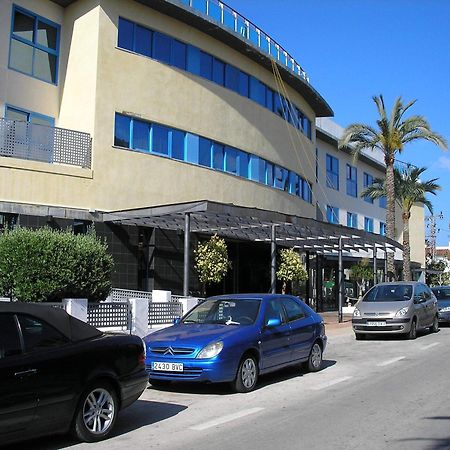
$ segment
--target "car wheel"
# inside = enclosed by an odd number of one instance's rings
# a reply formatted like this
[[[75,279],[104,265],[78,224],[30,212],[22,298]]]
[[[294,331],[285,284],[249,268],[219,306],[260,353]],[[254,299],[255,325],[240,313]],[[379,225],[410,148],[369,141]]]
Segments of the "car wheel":
[[[112,386],[106,383],[99,383],[93,385],[82,394],[76,413],[73,432],[78,439],[87,442],[96,442],[106,438],[111,432],[117,417],[119,407],[116,393]]]
[[[169,386],[171,382],[167,380],[151,379],[149,379],[149,383],[153,386],[156,387],[160,387],[162,388],[167,387]]]
[[[316,341],[311,349],[308,361],[308,370],[312,372],[316,372],[320,370],[322,367],[322,349],[319,343]]]
[[[257,361],[253,356],[248,354],[243,357],[240,363],[234,383],[234,390],[237,392],[244,393],[252,391],[255,387],[257,383],[258,375]]]
[[[438,316],[435,316],[432,326],[430,327],[430,331],[433,333],[437,333],[439,330],[439,323]]]
[[[364,340],[366,338],[366,334],[360,333],[355,333],[355,339],[358,340]]]
[[[416,321],[417,320],[413,319],[411,325],[410,330],[407,336],[408,338],[408,339],[412,340],[416,339],[417,335],[417,328]]]

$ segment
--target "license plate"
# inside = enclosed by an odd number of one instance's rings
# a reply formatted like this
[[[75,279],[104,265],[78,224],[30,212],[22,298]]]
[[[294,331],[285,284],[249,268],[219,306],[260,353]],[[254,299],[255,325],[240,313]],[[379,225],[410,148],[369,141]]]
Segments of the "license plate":
[[[378,327],[382,326],[386,326],[386,322],[380,321],[368,321],[367,324],[369,326],[378,326]]]
[[[177,363],[157,362],[153,362],[152,365],[152,369],[155,371],[180,372],[183,372],[183,363]]]

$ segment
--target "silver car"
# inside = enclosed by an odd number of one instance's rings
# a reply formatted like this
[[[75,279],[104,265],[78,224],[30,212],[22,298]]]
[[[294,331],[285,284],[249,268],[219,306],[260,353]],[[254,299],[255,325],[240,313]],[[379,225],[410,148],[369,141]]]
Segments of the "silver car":
[[[430,288],[421,282],[392,282],[378,284],[371,288],[355,306],[352,321],[353,328],[357,340],[363,339],[369,334],[380,334],[389,333],[404,334],[410,339],[416,339],[417,330],[428,328],[433,332],[437,332],[439,328],[437,300]]]

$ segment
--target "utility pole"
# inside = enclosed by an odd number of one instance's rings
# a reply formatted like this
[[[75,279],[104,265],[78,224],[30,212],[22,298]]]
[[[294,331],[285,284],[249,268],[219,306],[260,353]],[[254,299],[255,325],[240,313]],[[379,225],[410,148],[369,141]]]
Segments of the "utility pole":
[[[442,220],[444,217],[442,211],[437,215],[426,216],[425,219],[427,223],[427,227],[429,231],[429,234],[427,239],[428,247],[430,248],[432,261],[434,261],[436,256],[436,243],[437,235],[440,230],[437,226],[437,219]]]

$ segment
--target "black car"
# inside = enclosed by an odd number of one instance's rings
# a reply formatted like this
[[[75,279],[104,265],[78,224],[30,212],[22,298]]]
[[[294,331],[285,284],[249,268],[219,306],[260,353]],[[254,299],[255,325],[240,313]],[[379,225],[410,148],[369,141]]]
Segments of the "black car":
[[[440,322],[445,322],[450,323],[450,286],[439,286],[431,288],[436,297],[438,302],[438,317]]]
[[[111,433],[119,410],[136,401],[147,386],[148,378],[144,363],[145,357],[143,343],[139,337],[130,335],[108,335],[89,325],[69,315],[63,309],[39,305],[14,302],[0,302],[0,445],[47,434],[72,432],[78,438],[87,442],[94,442],[105,438]]]

